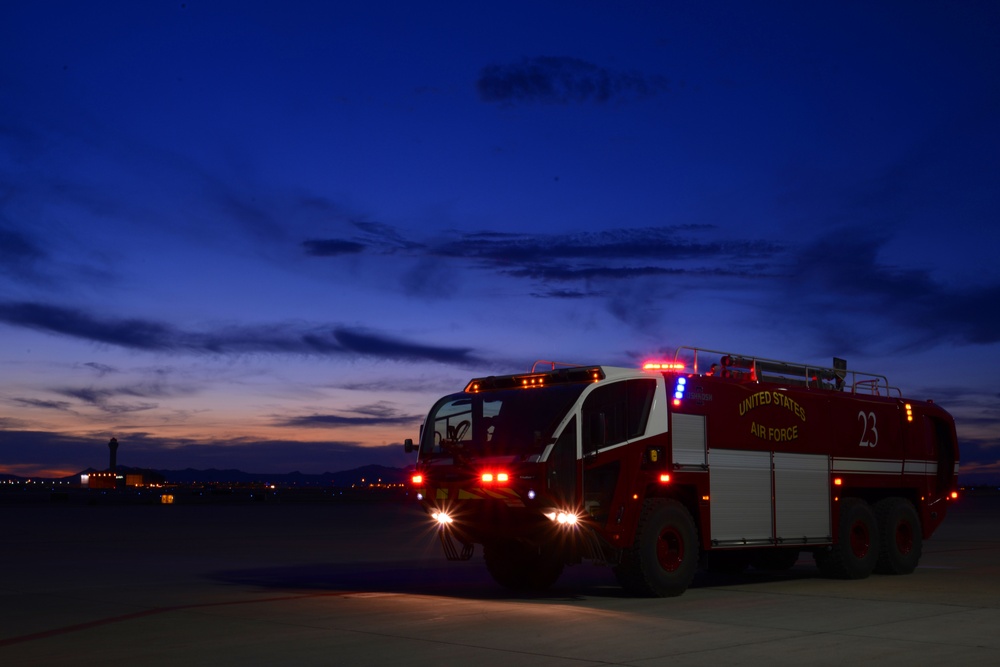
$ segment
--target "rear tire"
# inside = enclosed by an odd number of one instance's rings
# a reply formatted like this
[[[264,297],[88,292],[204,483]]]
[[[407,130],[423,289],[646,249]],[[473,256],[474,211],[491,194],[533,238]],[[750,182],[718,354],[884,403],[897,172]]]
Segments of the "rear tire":
[[[879,559],[879,533],[877,520],[871,507],[861,499],[848,497],[841,500],[838,542],[832,546],[814,553],[816,563],[822,575],[832,578],[845,579],[862,579],[868,577],[874,569]]]
[[[633,545],[624,551],[621,563],[614,569],[619,582],[628,593],[640,595],[666,597],[680,596],[689,586],[697,570],[700,550],[697,528],[691,515],[685,506],[676,500],[664,499],[650,499],[645,502]]]
[[[878,502],[874,509],[878,523],[880,542],[879,555],[875,571],[882,574],[910,574],[916,569],[922,554],[922,529],[918,513],[911,503],[900,497],[891,497]]]
[[[515,591],[539,591],[547,589],[557,581],[565,565],[555,552],[545,547],[534,546],[511,540],[492,543],[484,545],[484,559],[488,570],[495,581],[503,587]]]

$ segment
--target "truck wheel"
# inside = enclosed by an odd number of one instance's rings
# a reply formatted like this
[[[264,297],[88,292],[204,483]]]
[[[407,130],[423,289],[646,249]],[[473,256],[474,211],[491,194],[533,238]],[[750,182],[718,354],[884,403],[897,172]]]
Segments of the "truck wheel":
[[[844,498],[840,505],[839,537],[837,543],[814,553],[814,557],[821,574],[828,577],[843,579],[862,579],[868,577],[874,569],[879,557],[879,536],[877,520],[870,506],[863,500],[856,498]]]
[[[511,540],[491,543],[484,545],[484,558],[488,571],[496,582],[506,589],[517,591],[537,591],[549,588],[561,575],[564,565],[554,552],[546,548],[529,545]]]
[[[884,574],[910,574],[915,570],[922,554],[922,531],[919,517],[913,505],[903,498],[891,497],[878,502],[874,508],[878,524],[880,543],[879,555],[875,571]]]
[[[679,596],[689,587],[697,568],[699,557],[699,545],[697,528],[691,515],[685,506],[676,500],[652,499],[645,502],[633,546],[624,551],[621,562],[615,569],[616,576],[625,590],[633,594],[666,597]]]

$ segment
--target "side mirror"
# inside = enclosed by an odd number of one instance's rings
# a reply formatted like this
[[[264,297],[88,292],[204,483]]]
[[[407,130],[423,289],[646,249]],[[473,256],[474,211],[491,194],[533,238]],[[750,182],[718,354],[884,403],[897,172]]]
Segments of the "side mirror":
[[[406,453],[412,453],[415,449],[413,441],[410,437],[404,440],[404,449]]]

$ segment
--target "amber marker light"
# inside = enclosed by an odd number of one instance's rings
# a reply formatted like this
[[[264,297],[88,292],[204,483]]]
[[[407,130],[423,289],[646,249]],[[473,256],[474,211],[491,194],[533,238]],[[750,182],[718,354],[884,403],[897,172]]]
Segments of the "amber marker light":
[[[837,477],[839,478],[834,478],[833,482],[834,486],[841,486],[843,485],[842,478]]]
[[[959,496],[958,492],[956,491],[952,491],[949,496],[951,500],[957,500]]]

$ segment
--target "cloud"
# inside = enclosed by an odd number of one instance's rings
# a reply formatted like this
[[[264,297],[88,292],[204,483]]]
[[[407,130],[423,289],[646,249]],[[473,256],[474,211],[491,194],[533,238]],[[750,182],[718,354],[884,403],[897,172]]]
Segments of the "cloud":
[[[13,403],[27,407],[49,409],[60,411],[69,411],[72,407],[71,403],[64,401],[58,401],[24,398],[15,398],[11,400]]]
[[[490,260],[526,263],[542,259],[644,259],[653,258],[661,261],[691,259],[708,259],[722,257],[765,257],[773,255],[782,249],[781,245],[759,240],[698,241],[692,238],[692,232],[712,231],[711,227],[664,226],[607,230],[602,232],[555,235],[524,235],[480,233],[465,234],[459,240],[442,244],[434,248],[435,253],[447,256],[459,256],[463,254]]]
[[[471,348],[430,346],[390,338],[368,332],[340,328],[335,331],[336,341],[342,345],[344,350],[366,356],[409,361],[433,361],[451,364],[470,365],[481,361],[473,356]]]
[[[168,326],[161,323],[137,319],[104,319],[92,317],[79,310],[29,302],[0,302],[0,321],[12,325],[128,348],[152,351],[167,351],[177,345],[178,333]]]
[[[313,239],[302,242],[306,255],[316,257],[326,257],[360,253],[366,249],[367,245],[358,242],[335,239]]]
[[[319,427],[326,428],[344,426],[352,427],[363,426],[407,425],[418,423],[424,415],[412,415],[400,414],[398,410],[383,402],[352,408],[346,412],[354,414],[315,414],[284,419],[279,422],[282,426],[301,427]]]
[[[158,403],[143,401],[126,402],[114,400],[121,397],[144,399],[149,398],[167,398],[175,396],[196,393],[197,390],[183,387],[169,386],[162,382],[152,382],[104,388],[83,387],[58,388],[51,390],[56,394],[74,399],[97,408],[104,412],[111,414],[118,414],[143,411],[158,408]]]
[[[0,302],[0,321],[6,324],[124,348],[150,352],[201,354],[287,354],[333,356],[360,356],[409,361],[431,361],[440,363],[466,365],[478,362],[471,349],[428,345],[387,337],[376,333],[339,326],[307,327],[289,324],[249,327],[229,327],[210,332],[187,332],[162,322],[135,318],[119,319],[94,316],[77,309],[30,302]]]
[[[91,369],[97,373],[99,377],[103,377],[109,374],[115,373],[118,371],[113,367],[108,365],[95,362],[84,362],[82,365]]]
[[[846,229],[822,238],[801,248],[789,272],[791,278],[786,283],[786,300],[799,304],[797,311],[813,313],[809,321],[821,331],[838,330],[842,349],[859,349],[870,335],[873,327],[888,328],[889,333],[882,337],[902,348],[919,349],[946,342],[965,344],[991,344],[1000,342],[1000,313],[990,305],[1000,302],[1000,284],[950,286],[934,280],[928,270],[899,268],[883,264],[878,259],[880,251],[890,238],[862,229]]]
[[[486,231],[453,234],[446,240],[426,243],[406,239],[398,231],[377,223],[355,223],[371,234],[373,240],[359,243],[331,239],[328,254],[317,247],[313,256],[334,255],[379,244],[384,251],[402,252],[418,259],[418,266],[405,274],[405,289],[408,294],[427,295],[440,292],[439,283],[450,280],[453,274],[441,261],[472,262],[474,267],[518,278],[561,282],[605,280],[626,280],[645,277],[694,275],[702,277],[762,277],[775,275],[774,261],[787,251],[787,246],[759,239],[702,240],[697,236],[717,233],[716,228],[708,225],[684,225],[617,229],[591,233],[561,234],[526,234]],[[573,292],[561,289],[551,292],[560,299]],[[546,294],[547,290],[537,290],[535,294]],[[580,296],[594,292],[586,289]]]
[[[595,103],[602,104],[613,100],[646,98],[664,93],[668,90],[668,80],[658,76],[648,76],[633,72],[616,72],[578,58],[541,56],[506,64],[491,64],[482,69],[475,86],[479,96],[484,102],[505,104],[522,103],[570,104]]]
[[[38,281],[40,277],[36,267],[47,257],[47,253],[28,235],[18,230],[0,226],[0,273],[16,280]]]

